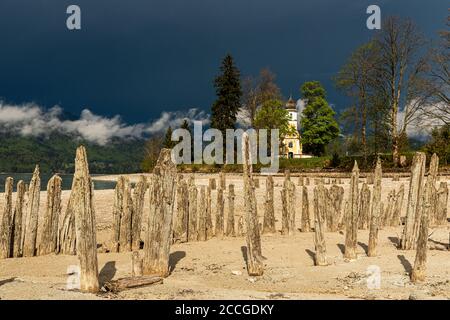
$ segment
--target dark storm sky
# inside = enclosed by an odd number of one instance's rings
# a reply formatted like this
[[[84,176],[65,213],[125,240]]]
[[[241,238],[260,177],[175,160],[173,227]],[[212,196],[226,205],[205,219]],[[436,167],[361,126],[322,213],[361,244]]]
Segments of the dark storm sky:
[[[380,4],[383,16],[394,14],[413,18],[423,32],[429,37],[434,37],[437,31],[444,28],[447,14],[448,0],[388,0],[384,1],[348,0],[119,0],[0,0],[0,99],[10,103],[34,102],[49,108],[56,104],[76,115],[85,107],[96,113],[109,116],[119,114],[128,122],[146,122],[158,117],[162,111],[173,111],[197,107],[208,111],[214,99],[213,78],[217,74],[220,61],[227,52],[233,55],[243,75],[256,74],[261,67],[270,67],[278,76],[278,82],[284,95],[298,97],[301,83],[308,80],[318,80],[323,82],[329,94],[329,101],[339,109],[346,106],[344,97],[334,90],[330,80],[354,48],[370,38],[372,31],[366,29],[366,9],[369,4]],[[71,4],[80,5],[82,12],[82,30],[73,32],[66,29],[66,7]]]

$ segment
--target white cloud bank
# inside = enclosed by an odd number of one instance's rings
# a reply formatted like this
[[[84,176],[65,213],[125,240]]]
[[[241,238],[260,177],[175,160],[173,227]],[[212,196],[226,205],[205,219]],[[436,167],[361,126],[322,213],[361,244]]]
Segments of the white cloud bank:
[[[47,110],[35,104],[31,103],[20,105],[11,105],[0,102],[0,132],[8,132],[20,134],[24,136],[44,136],[56,131],[62,133],[75,135],[76,136],[101,145],[108,143],[113,138],[142,138],[147,135],[165,131],[169,126],[178,127],[184,119],[203,121],[204,124],[208,122],[208,115],[202,111],[195,109],[191,109],[186,112],[163,112],[159,119],[149,123],[127,124],[117,115],[111,118],[97,115],[87,109],[82,110],[79,120],[66,120],[62,119],[63,108],[56,106]]]

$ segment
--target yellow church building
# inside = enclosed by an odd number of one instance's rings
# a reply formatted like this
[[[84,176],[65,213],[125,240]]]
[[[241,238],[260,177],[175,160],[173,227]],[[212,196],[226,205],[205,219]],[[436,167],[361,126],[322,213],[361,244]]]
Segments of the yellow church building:
[[[286,108],[289,113],[290,118],[289,123],[291,127],[295,128],[295,134],[285,136],[282,141],[281,145],[281,149],[280,156],[287,158],[302,158],[302,146],[300,140],[300,134],[298,130],[298,113],[296,105],[296,101],[290,97],[286,104]]]

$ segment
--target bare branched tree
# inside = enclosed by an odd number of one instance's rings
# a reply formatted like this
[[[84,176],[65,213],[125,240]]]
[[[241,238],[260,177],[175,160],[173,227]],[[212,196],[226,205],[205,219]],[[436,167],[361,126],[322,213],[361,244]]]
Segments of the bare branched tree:
[[[355,105],[350,112],[345,113],[348,116],[353,116],[354,131],[360,134],[354,134],[357,143],[361,145],[364,155],[367,155],[367,133],[368,119],[371,97],[374,93],[374,83],[376,68],[379,62],[379,56],[377,48],[374,42],[369,42],[356,49],[347,62],[341,69],[334,79],[337,87],[343,91],[354,100]]]
[[[415,118],[420,107],[425,102],[425,97],[428,93],[420,92],[423,83],[421,79],[426,71],[424,60],[421,56],[425,43],[424,39],[411,20],[404,20],[397,17],[388,17],[385,21],[380,32],[375,39],[376,44],[380,51],[380,55],[381,59],[378,68],[378,78],[377,83],[379,87],[378,91],[386,94],[388,106],[388,113],[385,120],[388,120],[391,139],[393,161],[398,166],[401,137],[405,136],[407,127]],[[403,117],[399,116],[403,113]]]
[[[242,84],[243,95],[242,98],[242,108],[246,115],[250,119],[250,124],[253,128],[256,115],[258,109],[264,102],[281,98],[281,92],[275,81],[277,76],[267,68],[263,68],[260,72],[257,78],[250,76],[243,79]]]
[[[443,124],[450,125],[450,68],[449,64],[450,56],[450,32],[448,30],[440,32],[441,40],[438,46],[432,50],[431,54],[429,74],[429,86],[432,91],[432,95],[429,106],[423,109],[425,115],[430,120],[439,119]],[[448,16],[446,25],[450,27],[450,16]]]

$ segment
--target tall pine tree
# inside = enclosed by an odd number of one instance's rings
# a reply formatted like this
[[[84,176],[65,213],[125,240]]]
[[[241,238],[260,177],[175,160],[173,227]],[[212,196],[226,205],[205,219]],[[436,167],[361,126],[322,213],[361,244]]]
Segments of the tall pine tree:
[[[319,156],[323,154],[326,146],[339,135],[340,129],[334,117],[335,113],[326,100],[326,91],[318,81],[313,81],[311,82],[307,82],[301,86],[302,97],[306,100],[306,105],[302,113],[301,124],[301,138],[304,151],[308,153],[311,153],[316,156]]]
[[[220,69],[221,73],[215,80],[215,86],[217,98],[212,107],[211,126],[213,128],[219,129],[225,136],[225,129],[235,129],[236,116],[241,106],[240,103],[242,94],[240,80],[240,75],[239,71],[235,65],[231,55],[227,54],[223,60]]]
[[[173,148],[175,144],[174,141],[173,142],[171,138],[172,134],[172,128],[169,126],[166,132],[163,144],[163,147],[166,148],[172,149]]]

